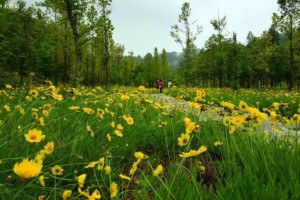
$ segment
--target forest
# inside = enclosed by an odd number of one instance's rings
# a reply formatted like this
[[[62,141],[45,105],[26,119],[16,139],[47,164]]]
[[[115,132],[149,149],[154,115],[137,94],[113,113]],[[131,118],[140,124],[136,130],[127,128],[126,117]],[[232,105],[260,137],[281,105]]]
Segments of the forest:
[[[33,81],[40,84],[49,79],[56,84],[83,84],[89,86],[103,85],[108,86],[114,85],[135,86],[144,85],[148,87],[153,87],[159,78],[166,82],[170,80],[175,84],[181,86],[248,88],[286,88],[290,90],[300,87],[300,29],[299,0],[278,0],[278,13],[273,13],[271,26],[258,36],[254,36],[250,29],[247,38],[247,43],[243,44],[238,40],[239,36],[234,32],[229,34],[225,31],[227,22],[226,16],[215,18],[210,21],[215,31],[205,43],[204,47],[197,46],[195,42],[196,38],[201,36],[201,27],[193,25],[191,15],[192,9],[189,3],[184,3],[179,17],[178,24],[170,27],[170,37],[174,37],[174,42],[181,43],[182,51],[175,62],[170,60],[172,54],[164,49],[160,53],[156,47],[143,57],[136,55],[132,52],[125,52],[125,46],[113,40],[114,26],[110,20],[112,0],[47,0],[31,5],[21,0],[14,3],[8,0],[1,0],[0,7],[0,72],[1,80],[7,80],[16,85],[21,85]]]

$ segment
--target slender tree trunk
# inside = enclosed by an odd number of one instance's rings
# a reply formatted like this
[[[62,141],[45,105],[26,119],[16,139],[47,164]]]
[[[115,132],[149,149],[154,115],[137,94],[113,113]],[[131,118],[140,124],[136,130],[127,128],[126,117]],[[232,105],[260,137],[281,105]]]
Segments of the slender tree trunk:
[[[65,0],[67,11],[68,17],[73,34],[75,45],[76,64],[75,66],[74,75],[72,78],[73,80],[72,79],[73,84],[78,84],[79,82],[80,67],[82,54],[81,47],[79,39],[79,36],[77,24],[77,16],[73,11],[72,5],[70,1],[71,0]]]
[[[294,80],[294,75],[293,77],[294,71],[294,56],[293,39],[293,19],[291,15],[290,17],[290,24],[291,28],[290,33],[290,43],[289,47],[290,53],[290,68],[288,74],[288,81],[289,79],[288,86],[288,90],[291,91],[294,85],[293,78]]]

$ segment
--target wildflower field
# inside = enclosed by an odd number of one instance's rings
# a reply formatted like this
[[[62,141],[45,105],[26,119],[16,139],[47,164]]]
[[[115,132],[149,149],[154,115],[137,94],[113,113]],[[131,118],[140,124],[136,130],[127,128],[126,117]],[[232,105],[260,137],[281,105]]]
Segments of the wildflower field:
[[[157,90],[143,87],[113,87],[106,90],[100,87],[93,88],[81,87],[75,88],[64,86],[56,87],[49,82],[45,85],[28,88],[16,88],[8,84],[0,92],[0,199],[163,199],[300,199],[300,104],[299,91],[292,92],[269,90],[262,91],[246,90],[233,91],[229,89],[170,88],[159,94]]]

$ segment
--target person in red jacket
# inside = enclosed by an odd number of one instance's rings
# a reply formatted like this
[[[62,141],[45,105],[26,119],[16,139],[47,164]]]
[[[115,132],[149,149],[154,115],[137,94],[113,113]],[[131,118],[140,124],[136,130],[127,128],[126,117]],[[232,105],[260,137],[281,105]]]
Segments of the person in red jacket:
[[[163,85],[163,84],[162,80],[158,80],[157,83],[157,88],[159,89],[160,93],[162,93]]]

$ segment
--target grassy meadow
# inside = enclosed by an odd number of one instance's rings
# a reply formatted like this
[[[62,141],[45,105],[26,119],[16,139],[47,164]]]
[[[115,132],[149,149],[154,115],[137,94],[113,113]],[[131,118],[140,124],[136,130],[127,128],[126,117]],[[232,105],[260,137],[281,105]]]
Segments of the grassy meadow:
[[[0,92],[0,199],[158,199],[296,199],[300,199],[300,100],[298,91],[289,92],[278,90],[245,90],[233,91],[229,89],[166,88],[161,95],[156,90],[143,87],[113,87],[106,90],[100,87],[93,88],[81,87],[75,88],[64,86],[55,87],[50,81],[44,85],[28,88],[16,88],[8,83]]]

